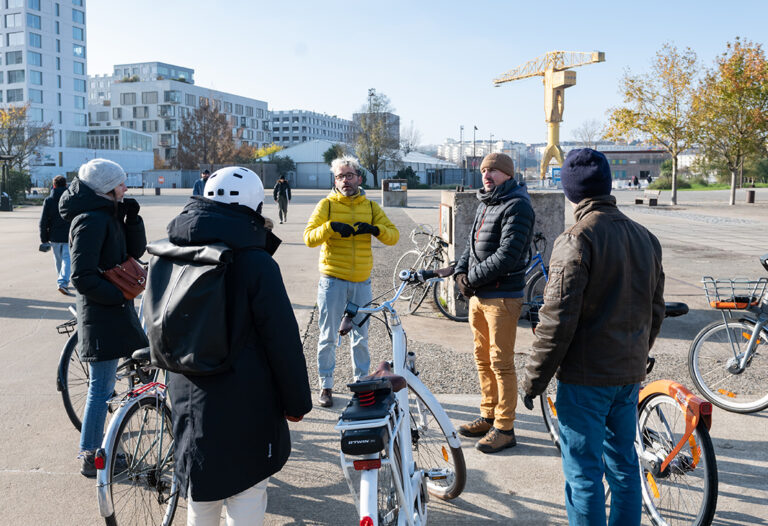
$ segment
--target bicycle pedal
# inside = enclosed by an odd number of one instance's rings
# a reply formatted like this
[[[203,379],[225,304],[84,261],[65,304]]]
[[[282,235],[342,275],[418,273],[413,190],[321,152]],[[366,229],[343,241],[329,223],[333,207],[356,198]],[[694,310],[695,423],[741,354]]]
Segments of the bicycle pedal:
[[[425,472],[425,475],[428,479],[433,481],[438,480],[444,480],[448,478],[448,474],[447,470],[439,469],[434,470],[429,470]]]

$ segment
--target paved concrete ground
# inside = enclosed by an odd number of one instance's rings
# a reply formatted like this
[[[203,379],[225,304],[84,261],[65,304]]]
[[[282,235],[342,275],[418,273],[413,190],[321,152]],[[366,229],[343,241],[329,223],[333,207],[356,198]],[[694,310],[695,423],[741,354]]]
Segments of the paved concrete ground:
[[[55,333],[54,326],[69,318],[66,307],[70,302],[56,291],[51,255],[37,252],[37,222],[41,208],[33,207],[0,214],[0,354],[4,364],[0,373],[0,524],[75,525],[99,523],[93,482],[80,476],[76,459],[78,434],[68,421],[55,388],[55,370],[64,337]],[[664,247],[668,300],[687,301],[693,308],[690,315],[666,324],[654,353],[660,359],[657,368],[673,363],[683,363],[690,340],[705,323],[716,316],[706,306],[698,283],[702,275],[755,277],[765,275],[755,256],[768,250],[763,242],[768,228],[768,190],[758,189],[756,205],[745,205],[740,194],[737,207],[727,207],[727,192],[681,192],[678,207],[661,206],[657,209],[627,205],[623,210],[658,234]],[[565,524],[559,460],[545,433],[540,414],[522,411],[517,420],[519,446],[494,456],[479,455],[467,440],[464,447],[469,474],[466,491],[455,502],[431,502],[430,509],[434,523],[463,524],[488,523]],[[328,410],[316,409],[301,423],[293,425],[294,453],[286,468],[271,481],[267,524],[354,524],[355,512],[338,464],[338,435],[332,430],[339,409]],[[721,484],[715,524],[727,525],[768,524],[768,414],[736,415],[715,410],[713,430]],[[307,325],[315,302],[317,249],[306,249],[301,240],[304,223],[323,192],[298,190],[289,208],[290,222],[275,229],[284,242],[277,255],[300,326]],[[423,315],[403,318],[410,339],[440,343],[460,352],[472,352],[468,326],[443,319],[425,309]],[[183,206],[185,191],[159,196],[138,196],[151,240],[162,238],[166,222]],[[436,224],[439,191],[411,191],[406,212],[411,221]],[[439,397],[456,425],[475,416],[479,396],[446,394]],[[679,367],[669,367],[676,380],[692,384]],[[631,203],[634,196],[630,190],[615,193],[621,203]],[[530,343],[529,331],[519,330],[519,349]],[[401,249],[410,249],[406,231],[402,232]],[[268,204],[265,213],[276,218],[276,206]],[[183,524],[185,511],[182,505],[176,523]],[[660,203],[669,202],[663,192]]]

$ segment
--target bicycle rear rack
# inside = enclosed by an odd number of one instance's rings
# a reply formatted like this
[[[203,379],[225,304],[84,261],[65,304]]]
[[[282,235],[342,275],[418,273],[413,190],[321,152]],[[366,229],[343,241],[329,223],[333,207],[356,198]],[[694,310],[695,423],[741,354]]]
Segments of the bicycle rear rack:
[[[765,293],[768,282],[768,278],[763,277],[755,280],[741,278],[729,279],[715,279],[706,275],[702,280],[707,300],[712,308],[727,310],[746,310],[759,304]]]

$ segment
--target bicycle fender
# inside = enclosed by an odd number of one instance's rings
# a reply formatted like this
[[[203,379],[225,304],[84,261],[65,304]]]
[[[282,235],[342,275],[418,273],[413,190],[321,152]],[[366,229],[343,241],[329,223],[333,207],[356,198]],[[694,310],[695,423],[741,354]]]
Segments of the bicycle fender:
[[[639,405],[653,394],[666,394],[676,401],[685,415],[686,425],[685,434],[662,464],[661,469],[666,469],[671,459],[677,455],[693,432],[700,421],[704,423],[709,431],[711,427],[712,404],[698,397],[680,383],[669,380],[657,380],[646,386],[640,391],[639,400]]]
[[[411,371],[406,369],[400,373],[406,380],[408,386],[421,397],[421,398],[429,407],[438,423],[443,430],[448,440],[449,444],[452,448],[461,448],[461,442],[455,429],[447,414],[435,397],[421,381],[418,377],[414,375]]]
[[[114,441],[119,426],[128,410],[142,399],[148,397],[155,395],[147,394],[142,396],[138,396],[130,399],[120,406],[110,421],[101,446],[104,450],[106,455],[105,460],[105,467],[110,465],[110,446]],[[108,481],[107,473],[107,469],[97,470],[97,495],[99,508],[99,512],[102,517],[108,517],[112,515],[114,511],[111,493],[111,487]]]

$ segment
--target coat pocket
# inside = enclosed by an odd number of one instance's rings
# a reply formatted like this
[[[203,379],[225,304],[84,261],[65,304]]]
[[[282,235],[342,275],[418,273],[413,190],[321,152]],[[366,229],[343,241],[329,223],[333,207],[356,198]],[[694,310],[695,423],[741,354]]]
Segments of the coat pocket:
[[[544,291],[543,297],[545,302],[548,301],[560,301],[563,296],[563,282],[564,268],[557,266],[551,266],[549,272],[549,278]]]

